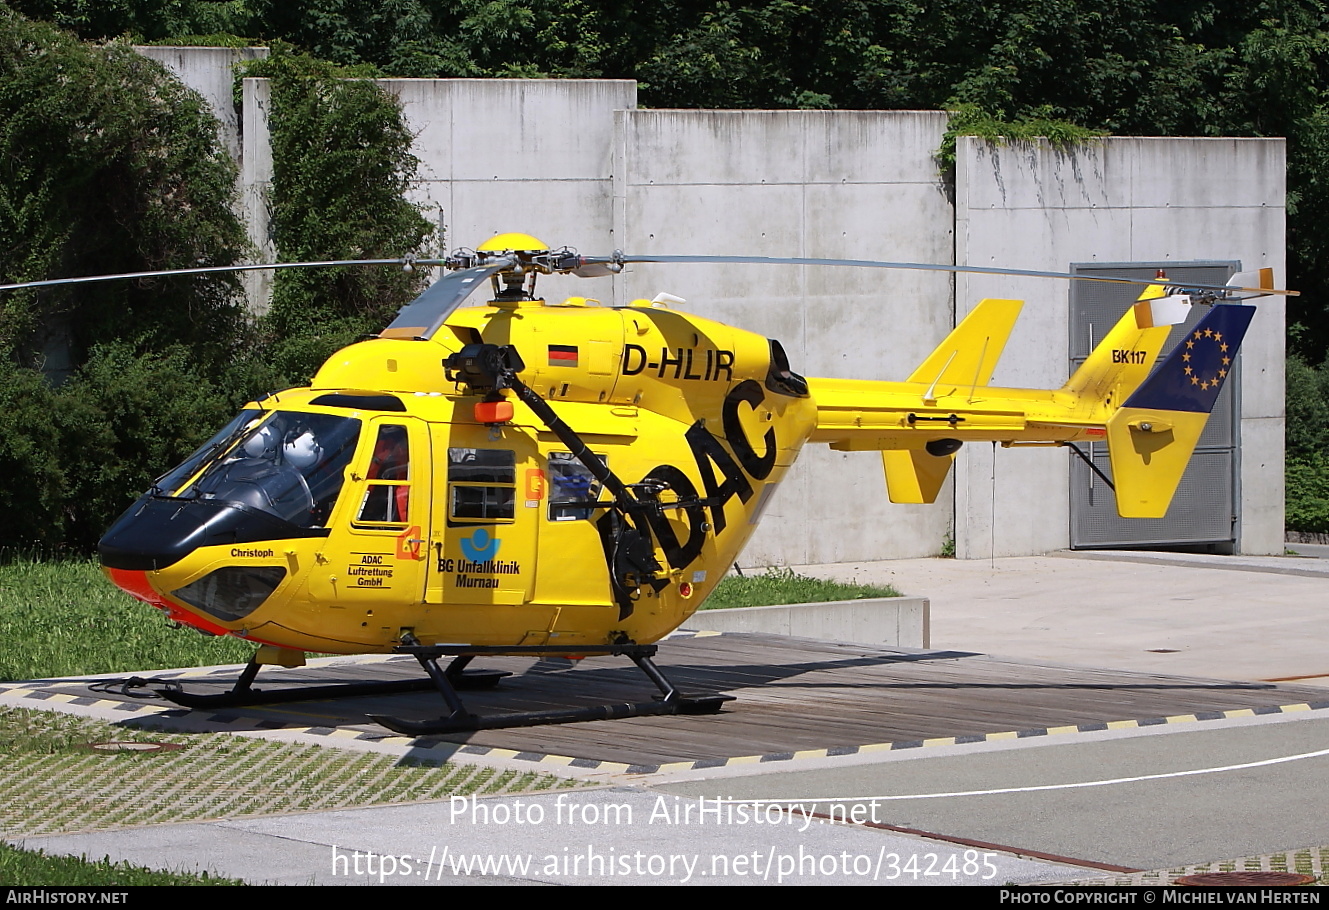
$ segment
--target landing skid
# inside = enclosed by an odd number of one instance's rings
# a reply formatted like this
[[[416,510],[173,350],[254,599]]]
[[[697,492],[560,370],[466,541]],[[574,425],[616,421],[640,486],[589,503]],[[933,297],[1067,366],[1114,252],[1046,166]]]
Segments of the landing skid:
[[[225,693],[207,694],[185,692],[177,683],[155,690],[163,698],[188,708],[217,708],[242,707],[344,697],[397,694],[428,690],[436,684],[430,679],[418,679],[292,687],[274,690],[264,690],[251,687],[261,666],[251,660],[233,687]],[[463,670],[469,659],[457,658],[443,673],[455,688],[465,690],[489,689],[495,687],[501,679],[512,674],[506,671],[490,670]]]
[[[467,711],[458,691],[490,689],[512,673],[506,671],[465,669],[476,656],[487,654],[554,656],[567,654],[568,647],[530,646],[490,647],[457,645],[437,646],[401,646],[395,651],[414,656],[429,678],[418,679],[311,686],[266,690],[252,687],[261,665],[251,661],[233,687],[225,693],[203,694],[186,692],[176,682],[157,689],[157,695],[188,708],[221,708],[254,706],[343,697],[408,693],[435,688],[444,700],[449,713],[436,719],[415,721],[386,715],[368,715],[371,720],[404,735],[417,736],[646,716],[712,714],[734,697],[722,694],[682,694],[651,660],[658,650],[656,645],[623,644],[578,647],[580,654],[629,656],[662,693],[649,701],[491,715],[475,715]],[[437,664],[440,657],[454,656],[445,670]]]
[[[689,715],[717,713],[733,696],[718,694],[684,695],[666,678],[651,660],[659,649],[654,645],[625,644],[603,646],[584,646],[577,649],[582,654],[628,655],[663,693],[652,701],[483,716],[469,713],[462,702],[450,672],[456,661],[445,672],[437,666],[438,657],[462,652],[457,661],[467,660],[479,653],[528,654],[539,656],[567,654],[568,647],[528,646],[482,648],[459,646],[403,646],[396,649],[398,653],[409,653],[417,659],[450,709],[448,714],[433,720],[415,721],[383,715],[369,715],[370,719],[402,735],[419,736],[645,716],[682,714]]]

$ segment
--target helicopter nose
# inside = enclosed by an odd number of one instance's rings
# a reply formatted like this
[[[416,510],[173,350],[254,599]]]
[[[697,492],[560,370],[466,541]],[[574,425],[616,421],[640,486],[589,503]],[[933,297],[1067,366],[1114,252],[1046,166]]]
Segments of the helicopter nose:
[[[209,546],[245,544],[311,536],[326,536],[327,530],[298,528],[276,517],[240,504],[219,500],[169,500],[144,496],[120,517],[99,541],[98,550],[101,563],[106,568],[155,571],[170,567],[198,549]]]
[[[136,599],[164,611],[171,620],[187,624],[211,634],[220,635],[229,634],[228,630],[201,617],[188,613],[168,601],[154,589],[148,579],[146,571],[121,569],[104,567],[103,570],[112,583]]]
[[[150,584],[145,571],[137,570],[129,570],[105,567],[104,571],[113,584],[142,602],[164,609],[169,605]]]

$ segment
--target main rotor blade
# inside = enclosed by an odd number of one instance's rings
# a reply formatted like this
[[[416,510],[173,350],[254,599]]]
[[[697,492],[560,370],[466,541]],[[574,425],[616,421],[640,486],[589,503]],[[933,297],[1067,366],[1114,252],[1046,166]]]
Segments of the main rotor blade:
[[[395,259],[341,260],[306,262],[232,265],[149,271],[0,284],[0,292],[19,289],[125,280],[228,272],[272,270],[321,267],[398,265],[404,267],[429,267],[444,264],[441,260],[399,258]]]
[[[831,266],[999,275],[1007,276],[1052,278],[1143,286],[1158,284],[1200,290],[1300,296],[1298,291],[1263,288],[1233,287],[1225,285],[1211,285],[1167,279],[1136,279],[1047,271],[888,261],[792,257],[673,255],[625,255],[615,258],[622,263],[692,263]],[[606,257],[585,257],[599,259]]]
[[[384,338],[431,338],[447,318],[486,279],[503,269],[511,267],[516,260],[504,258],[479,266],[447,273],[411,302],[402,308],[392,323],[378,335]]]

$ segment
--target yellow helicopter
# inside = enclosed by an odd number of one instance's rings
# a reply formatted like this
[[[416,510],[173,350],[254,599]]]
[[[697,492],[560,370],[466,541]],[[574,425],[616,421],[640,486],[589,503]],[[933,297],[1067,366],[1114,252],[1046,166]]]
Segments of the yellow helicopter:
[[[251,686],[261,665],[300,666],[306,652],[414,654],[447,704],[447,714],[432,722],[376,717],[392,730],[421,734],[647,714],[715,712],[729,696],[680,693],[651,662],[656,643],[691,617],[739,554],[805,443],[881,452],[891,501],[933,502],[964,441],[1063,445],[1106,440],[1121,516],[1162,517],[1231,367],[1255,308],[1229,301],[1274,292],[1271,270],[1236,275],[1226,288],[1153,282],[1060,389],[993,388],[987,384],[1021,308],[1020,300],[983,299],[904,382],[805,378],[794,371],[779,341],[680,311],[668,295],[611,308],[577,296],[555,304],[535,296],[539,274],[610,275],[632,262],[772,262],[1067,275],[867,261],[688,256],[581,256],[522,234],[503,234],[440,262],[449,270],[377,336],[332,355],[308,385],[256,400],[181,465],[164,475],[108,530],[98,549],[112,582],[180,623],[259,644],[255,659],[225,695],[163,694],[185,705],[233,705],[326,696],[330,687],[266,693]],[[486,654],[558,656],[625,655],[660,688],[661,697],[640,703],[480,717],[467,712],[457,689],[494,684],[501,674],[465,670],[472,658]],[[1209,310],[1169,357],[1156,362],[1170,330],[1198,303]],[[487,278],[493,292],[488,307],[458,308]]]

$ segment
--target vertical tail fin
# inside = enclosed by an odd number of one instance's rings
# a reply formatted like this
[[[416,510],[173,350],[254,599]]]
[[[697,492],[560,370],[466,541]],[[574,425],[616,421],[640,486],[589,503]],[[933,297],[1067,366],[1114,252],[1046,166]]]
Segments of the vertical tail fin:
[[[1163,518],[1224,383],[1229,376],[1238,350],[1254,313],[1254,307],[1229,304],[1215,305],[1176,348],[1156,367],[1107,422],[1107,434],[1119,514],[1129,518]]]
[[[1190,297],[1165,296],[1165,287],[1151,284],[1141,295],[1137,303],[1124,314],[1064,385],[1062,391],[1075,394],[1088,402],[1094,402],[1106,407],[1117,406],[1144,381],[1153,367],[1173,325],[1185,321],[1190,309]]]

